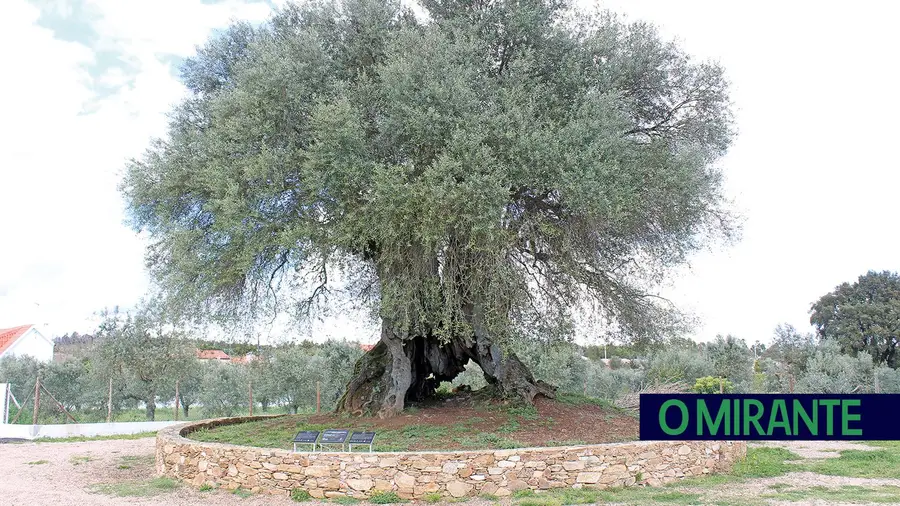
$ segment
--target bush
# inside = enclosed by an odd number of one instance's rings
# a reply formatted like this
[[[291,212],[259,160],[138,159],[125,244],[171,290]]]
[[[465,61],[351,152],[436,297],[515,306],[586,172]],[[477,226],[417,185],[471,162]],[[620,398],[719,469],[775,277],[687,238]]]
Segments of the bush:
[[[806,372],[797,380],[795,392],[800,393],[852,393],[870,391],[874,385],[874,370],[872,358],[865,352],[861,352],[855,357],[842,354],[838,343],[829,339],[820,343],[814,355],[807,361]]]
[[[625,394],[640,391],[647,381],[644,370],[627,368],[613,369],[607,369],[603,364],[591,362],[588,366],[586,372],[587,396],[603,399],[612,402]],[[578,391],[574,393],[580,394],[584,391]]]
[[[718,378],[710,376],[698,378],[691,390],[696,393],[705,394],[730,393],[734,391],[734,385],[728,380],[724,378]]]
[[[647,373],[647,379],[649,383],[654,384],[681,382],[690,384],[695,382],[697,378],[716,375],[715,367],[712,361],[708,359],[705,352],[693,347],[688,348],[669,348],[654,353],[650,358]]]
[[[877,393],[900,393],[900,371],[891,368],[886,366],[879,366],[874,372],[876,382],[878,386]]]

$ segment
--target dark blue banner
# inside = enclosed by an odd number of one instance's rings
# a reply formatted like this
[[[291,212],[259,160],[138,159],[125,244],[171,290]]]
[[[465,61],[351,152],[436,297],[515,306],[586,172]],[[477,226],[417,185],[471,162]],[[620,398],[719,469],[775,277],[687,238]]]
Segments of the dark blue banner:
[[[640,440],[900,440],[900,424],[897,419],[900,408],[900,394],[640,394]]]

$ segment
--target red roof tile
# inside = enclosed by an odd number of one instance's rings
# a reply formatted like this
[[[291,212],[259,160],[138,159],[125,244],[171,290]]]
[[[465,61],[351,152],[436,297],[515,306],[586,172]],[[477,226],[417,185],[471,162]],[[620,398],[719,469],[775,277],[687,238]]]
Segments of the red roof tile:
[[[230,357],[224,351],[220,350],[197,350],[197,359],[222,360],[230,360]]]
[[[28,331],[34,324],[27,324],[21,326],[5,329],[0,329],[0,355],[7,350],[14,342]]]

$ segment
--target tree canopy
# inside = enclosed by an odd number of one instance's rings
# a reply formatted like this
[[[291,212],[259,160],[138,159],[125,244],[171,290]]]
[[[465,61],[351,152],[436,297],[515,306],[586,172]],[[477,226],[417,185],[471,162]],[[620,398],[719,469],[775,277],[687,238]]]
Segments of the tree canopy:
[[[851,284],[846,282],[838,286],[831,292],[823,296],[812,305],[810,322],[817,330],[819,337],[823,339],[832,339],[838,342],[845,353],[855,354],[861,352],[867,352],[877,364],[883,364],[896,368],[898,364],[897,346],[900,341],[900,276],[896,273],[870,271]]]
[[[293,294],[290,313],[301,318],[327,298],[336,277],[381,319],[383,349],[375,349],[359,374],[388,370],[386,386],[400,401],[429,391],[420,375],[453,378],[470,358],[479,362],[488,377],[498,378],[517,367],[502,361],[496,345],[516,336],[556,336],[571,328],[573,310],[587,302],[626,337],[648,337],[675,323],[672,308],[652,294],[652,284],[691,252],[733,231],[716,164],[730,144],[732,128],[726,81],[718,64],[695,61],[645,23],[625,24],[612,15],[576,13],[557,0],[494,1],[424,0],[420,18],[393,1],[348,0],[287,6],[262,27],[238,24],[210,41],[182,69],[191,95],[173,111],[168,135],[128,166],[122,187],[135,228],[149,234],[148,266],[173,300],[203,316],[251,317],[285,293]],[[395,374],[422,364],[410,382]],[[435,351],[451,343],[461,344],[452,351]]]

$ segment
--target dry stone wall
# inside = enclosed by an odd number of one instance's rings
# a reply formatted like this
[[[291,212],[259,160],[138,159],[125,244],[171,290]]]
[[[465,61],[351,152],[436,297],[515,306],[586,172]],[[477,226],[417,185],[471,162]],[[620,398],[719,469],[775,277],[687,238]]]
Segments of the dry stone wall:
[[[261,419],[266,417],[246,417],[214,420],[165,428],[158,433],[156,447],[157,473],[187,482],[196,487],[206,485],[228,489],[243,488],[257,493],[289,495],[292,489],[301,488],[318,499],[343,496],[366,497],[377,491],[393,491],[403,498],[420,498],[429,494],[457,497],[491,494],[502,497],[523,489],[539,490],[566,487],[604,488],[637,485],[656,486],[682,478],[729,471],[735,460],[746,455],[746,444],[742,442],[636,442],[612,444],[502,450],[427,452],[315,452],[298,452],[194,441],[183,437],[198,429]]]

